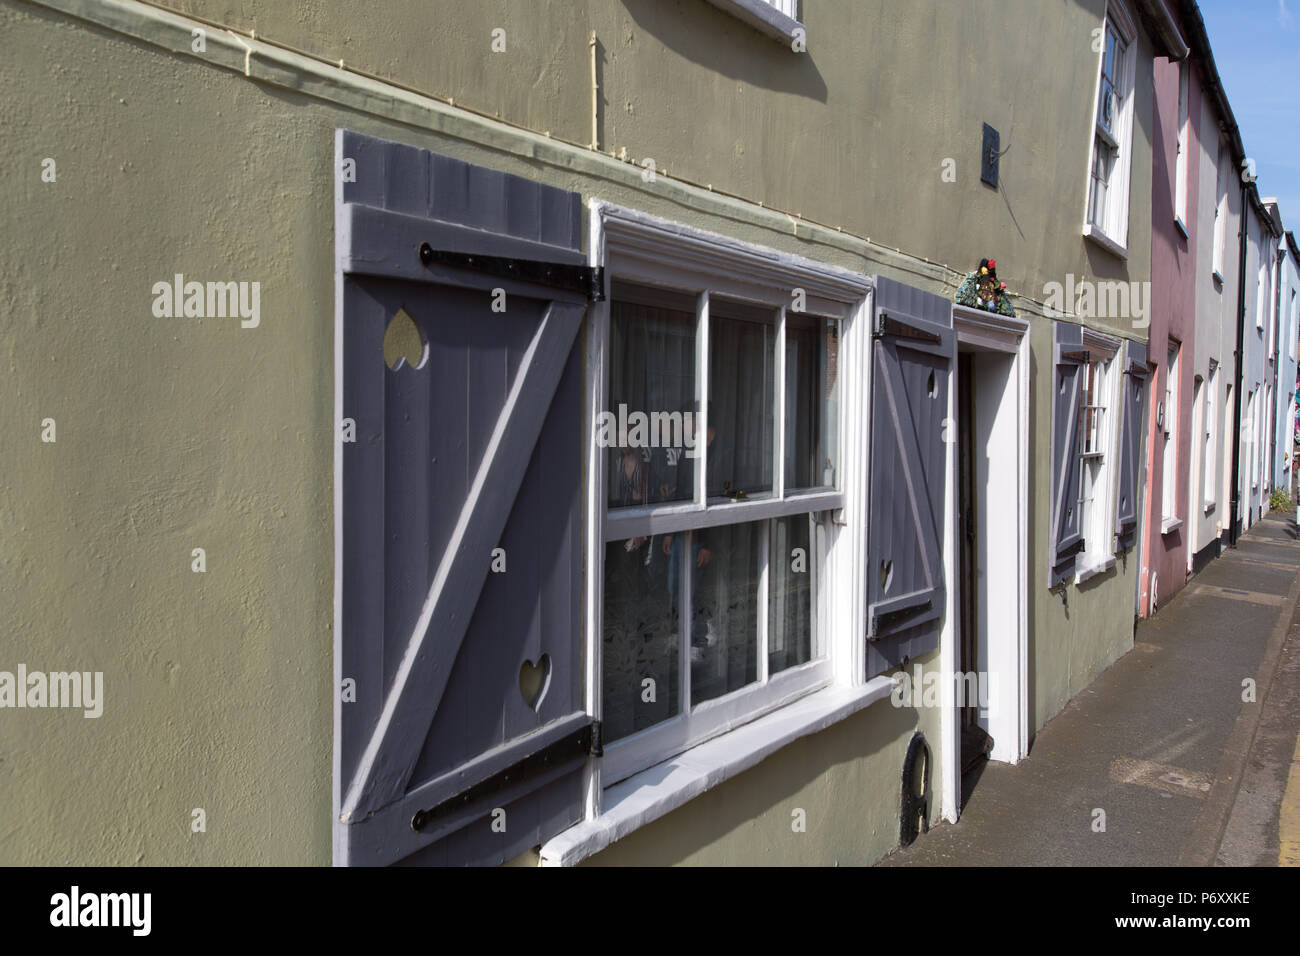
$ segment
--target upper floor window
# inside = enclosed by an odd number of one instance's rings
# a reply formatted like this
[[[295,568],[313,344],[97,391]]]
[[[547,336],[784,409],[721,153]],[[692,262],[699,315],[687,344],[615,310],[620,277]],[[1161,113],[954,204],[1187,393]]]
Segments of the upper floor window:
[[[1190,128],[1189,101],[1189,89],[1190,65],[1188,59],[1179,62],[1179,90],[1176,171],[1175,219],[1185,235],[1187,233],[1187,204]]]
[[[1109,3],[1102,35],[1101,61],[1096,101],[1085,234],[1100,241],[1122,255],[1126,255],[1130,167],[1131,163],[1134,81],[1136,70],[1136,34],[1131,18],[1117,1]]]
[[[1262,261],[1258,271],[1257,284],[1257,296],[1256,321],[1257,329],[1262,332],[1264,328],[1265,308],[1265,302],[1268,282],[1266,266]]]
[[[1297,356],[1297,338],[1300,333],[1300,310],[1296,290],[1292,289],[1290,297],[1290,319],[1288,324],[1289,352],[1291,360],[1295,360]]]
[[[1223,282],[1228,210],[1228,177],[1230,166],[1230,156],[1225,142],[1220,139],[1216,168],[1217,174],[1216,192],[1217,200],[1215,215],[1212,269],[1214,274]]]

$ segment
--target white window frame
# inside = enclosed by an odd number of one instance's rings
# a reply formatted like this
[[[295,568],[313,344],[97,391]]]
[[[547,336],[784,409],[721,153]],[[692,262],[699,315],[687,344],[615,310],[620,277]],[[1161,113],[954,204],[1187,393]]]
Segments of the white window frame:
[[[1118,503],[1118,483],[1114,481],[1116,456],[1122,417],[1122,371],[1115,359],[1122,344],[1118,338],[1084,327],[1082,347],[1090,354],[1090,361],[1080,372],[1080,385],[1087,379],[1090,369],[1101,377],[1100,388],[1094,388],[1095,405],[1100,406],[1101,414],[1096,417],[1096,439],[1090,452],[1083,451],[1086,441],[1083,425],[1083,405],[1080,401],[1079,450],[1079,494],[1083,494],[1086,469],[1094,468],[1097,474],[1089,506],[1083,509],[1081,526],[1086,548],[1079,556],[1076,571],[1076,584],[1108,569],[1116,563],[1114,533]]]
[[[1175,177],[1175,224],[1186,238],[1189,234],[1187,223],[1188,185],[1190,129],[1190,60],[1186,58],[1178,62],[1179,74],[1179,88],[1177,146]]]
[[[1162,533],[1167,533],[1182,525],[1177,513],[1178,448],[1179,398],[1181,391],[1181,343],[1170,338],[1165,369],[1165,397],[1163,415],[1164,447],[1162,475]]]
[[[795,49],[794,41],[801,36],[805,44],[807,39],[806,29],[797,16],[799,0],[707,0],[714,6],[732,15],[765,34],[790,45],[791,49]]]
[[[783,466],[774,469],[772,494],[751,500],[703,504],[707,449],[696,459],[697,495],[695,500],[608,512],[605,487],[608,450],[597,446],[594,427],[588,450],[591,495],[588,504],[587,669],[589,709],[599,719],[602,696],[603,558],[607,541],[814,512],[832,512],[833,519],[819,524],[828,540],[822,556],[814,612],[820,631],[819,658],[768,676],[766,646],[759,655],[759,681],[691,708],[689,692],[681,694],[682,713],[605,746],[604,755],[588,790],[589,816],[598,814],[600,790],[832,685],[854,687],[863,684],[865,653],[859,646],[865,622],[852,554],[865,551],[865,423],[860,416],[868,371],[864,357],[870,329],[871,279],[840,269],[705,232],[592,199],[590,248],[593,264],[604,265],[608,279],[697,293],[697,390],[707,396],[709,299],[715,295],[771,308],[778,316],[774,394],[777,428],[783,431],[784,385],[784,317],[794,289],[803,289],[808,314],[840,320],[838,367],[840,383],[838,487],[834,490],[786,491]],[[589,310],[589,421],[608,407],[608,300]],[[679,670],[690,671],[683,653]],[[760,597],[760,619],[766,604]]]
[[[1250,473],[1249,477],[1251,490],[1258,487],[1258,459],[1257,450],[1259,389],[1252,390],[1248,398],[1248,414],[1246,423],[1248,432],[1246,441],[1248,460],[1250,464]]]
[[[1226,174],[1229,156],[1227,144],[1221,134],[1216,163],[1216,186],[1217,194],[1213,242],[1212,274],[1222,285],[1224,281],[1225,256],[1229,199]]]
[[[1205,388],[1205,397],[1202,476],[1203,492],[1203,509],[1207,515],[1216,507],[1216,467],[1215,462],[1217,430],[1217,407],[1218,369],[1216,365],[1210,369]]]
[[[1138,37],[1133,17],[1121,0],[1109,0],[1103,25],[1102,48],[1098,60],[1097,76],[1090,105],[1090,132],[1082,234],[1123,260],[1128,258],[1127,248]],[[1101,102],[1107,39],[1112,31],[1123,48],[1116,55],[1116,95],[1117,105],[1110,132],[1106,132],[1098,117]],[[1097,161],[1098,139],[1106,141],[1117,151],[1099,221],[1093,220],[1094,188],[1093,168]]]
[[[1296,289],[1291,289],[1291,318],[1287,324],[1287,341],[1290,342],[1291,360],[1295,363],[1296,353],[1296,338],[1300,338],[1300,301],[1296,297]]]
[[[1264,329],[1266,287],[1267,283],[1267,266],[1265,262],[1265,255],[1266,247],[1261,243],[1260,252],[1261,263],[1259,267],[1257,282],[1257,297],[1256,322],[1257,330],[1262,333]]]

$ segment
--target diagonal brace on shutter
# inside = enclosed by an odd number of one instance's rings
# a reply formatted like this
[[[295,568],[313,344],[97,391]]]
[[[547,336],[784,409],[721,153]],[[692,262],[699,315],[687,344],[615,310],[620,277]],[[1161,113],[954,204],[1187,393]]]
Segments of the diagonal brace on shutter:
[[[340,805],[346,822],[358,821],[400,798],[408,785],[423,742],[423,732],[413,733],[410,728],[427,728],[441,699],[489,570],[487,564],[470,556],[483,553],[484,542],[498,542],[540,436],[550,402],[586,308],[575,304],[552,302],[524,356],[455,525],[455,529],[430,584],[420,616],[410,634],[375,727],[370,732],[355,775]]]

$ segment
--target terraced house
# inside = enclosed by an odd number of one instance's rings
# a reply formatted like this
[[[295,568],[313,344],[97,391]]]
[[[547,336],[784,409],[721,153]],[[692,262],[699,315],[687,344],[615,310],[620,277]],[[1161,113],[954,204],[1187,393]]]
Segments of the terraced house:
[[[10,306],[38,334],[12,335],[3,402],[59,421],[58,443],[5,489],[18,524],[0,580],[12,603],[20,660],[51,660],[78,634],[80,668],[105,671],[105,713],[88,727],[23,723],[14,759],[42,772],[0,778],[0,800],[53,853],[84,862],[386,864],[872,863],[937,820],[959,821],[963,770],[981,760],[1020,761],[1038,730],[1131,645],[1152,565],[1183,567],[1210,527],[1186,474],[1200,400],[1215,494],[1226,504],[1233,397],[1271,382],[1261,317],[1239,376],[1232,364],[1234,215],[1247,224],[1250,307],[1266,301],[1279,230],[1258,214],[1209,130],[1227,107],[1204,93],[1204,66],[1185,68],[1190,5],[1154,0],[985,0],[957,5],[726,0],[432,3],[233,5],[215,0],[1,0],[7,165],[35,171],[13,187],[15,215],[46,227],[0,247]],[[258,322],[154,314],[154,286],[179,277],[258,284]],[[1258,517],[1266,398],[1254,399],[1239,486],[1244,520]],[[89,786],[89,764],[103,800],[51,802],[49,786]],[[1186,517],[1178,548],[1164,546],[1166,507]],[[200,843],[181,824],[200,806],[210,823]],[[55,323],[50,303],[106,323]],[[1186,261],[1189,277],[1161,289],[1161,274]],[[1169,505],[1157,471],[1175,468]],[[1006,44],[1008,24],[1035,44]]]

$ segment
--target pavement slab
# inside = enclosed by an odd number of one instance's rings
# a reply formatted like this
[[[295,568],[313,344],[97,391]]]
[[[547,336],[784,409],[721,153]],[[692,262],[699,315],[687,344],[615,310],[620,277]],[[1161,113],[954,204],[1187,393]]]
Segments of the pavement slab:
[[[1035,735],[1029,755],[1017,765],[988,763],[969,774],[963,785],[965,803],[959,824],[940,823],[910,846],[886,857],[879,865],[1152,866],[1187,864],[1275,865],[1279,856],[1278,810],[1292,769],[1300,726],[1300,621],[1290,629],[1300,585],[1300,541],[1289,513],[1266,517],[1136,629],[1134,648],[1077,695]],[[1247,701],[1252,680],[1258,697]]]

